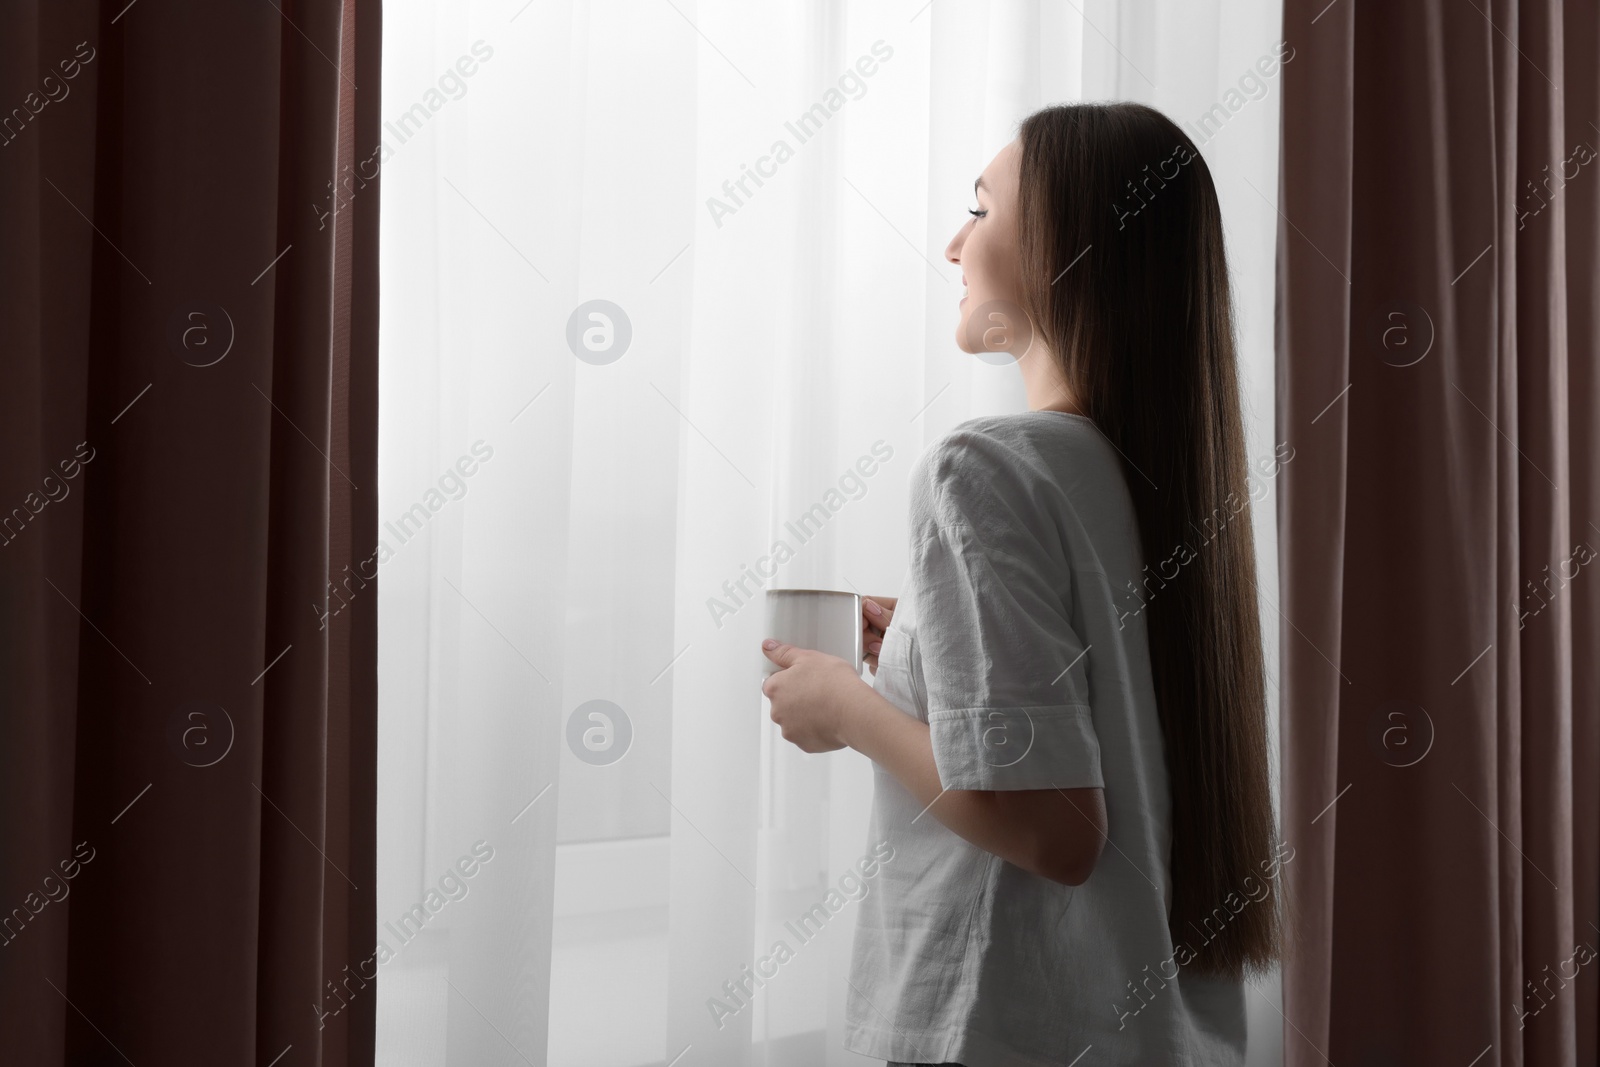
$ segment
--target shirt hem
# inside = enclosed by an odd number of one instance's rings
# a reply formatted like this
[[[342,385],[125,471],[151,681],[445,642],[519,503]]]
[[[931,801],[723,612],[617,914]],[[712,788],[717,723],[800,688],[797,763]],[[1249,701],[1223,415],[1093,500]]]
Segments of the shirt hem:
[[[1098,738],[1093,727],[1091,706],[1081,702],[1066,702],[1050,705],[956,708],[929,711],[927,721],[942,788],[966,790],[1018,790],[1104,787]]]

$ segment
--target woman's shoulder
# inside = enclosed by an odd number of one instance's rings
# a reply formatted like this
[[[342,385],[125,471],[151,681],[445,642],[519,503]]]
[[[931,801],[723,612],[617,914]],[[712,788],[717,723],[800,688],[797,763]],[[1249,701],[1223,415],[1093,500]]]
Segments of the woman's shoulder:
[[[1049,481],[1075,480],[1086,473],[1103,471],[1108,464],[1115,466],[1115,453],[1093,422],[1087,417],[1055,411],[1028,411],[1014,414],[980,416],[963,421],[931,444],[918,461],[929,487],[955,486],[974,490],[1011,488]]]
[[[966,525],[998,538],[1026,528],[1043,536],[1048,530],[1089,526],[1115,532],[1119,537],[1136,528],[1131,501],[1119,454],[1089,418],[1057,412],[1030,411],[1011,415],[989,415],[966,420],[935,441],[917,460],[912,472],[911,513],[917,525]]]
[[[1030,412],[1019,415],[991,415],[965,420],[934,441],[915,462],[912,473],[913,513],[943,523],[975,524],[977,519],[1021,518],[1042,515],[1061,501],[1063,474],[1080,465],[1070,454],[1082,448],[1068,439],[1081,437],[1082,429],[1054,426]]]

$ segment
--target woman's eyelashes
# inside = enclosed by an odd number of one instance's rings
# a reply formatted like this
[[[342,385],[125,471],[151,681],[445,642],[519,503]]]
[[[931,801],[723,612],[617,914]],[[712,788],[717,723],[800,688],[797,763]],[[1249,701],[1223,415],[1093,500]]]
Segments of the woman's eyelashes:
[[[970,215],[976,218],[980,218],[985,217],[987,213],[986,209],[968,209]]]

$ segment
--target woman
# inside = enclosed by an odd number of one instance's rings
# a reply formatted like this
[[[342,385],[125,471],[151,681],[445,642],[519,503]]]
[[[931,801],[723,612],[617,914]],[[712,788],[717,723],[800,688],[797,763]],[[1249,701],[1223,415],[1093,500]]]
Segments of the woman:
[[[785,738],[809,752],[852,746],[876,763],[871,839],[894,847],[859,915],[848,997],[847,1048],[896,1062],[1000,1067],[1087,1064],[1242,1064],[1245,1042],[1244,976],[1277,958],[1280,921],[1276,874],[1293,851],[1277,847],[1268,780],[1264,686],[1246,469],[1220,211],[1205,161],[1175,124],[1141,104],[1052,106],[1031,116],[975,183],[978,206],[946,250],[967,285],[957,341],[968,353],[1002,349],[1018,359],[1030,411],[967,421],[929,449],[912,471],[910,588],[904,597],[863,601],[872,687],[835,657],[764,641],[765,653],[782,667],[763,685]]]

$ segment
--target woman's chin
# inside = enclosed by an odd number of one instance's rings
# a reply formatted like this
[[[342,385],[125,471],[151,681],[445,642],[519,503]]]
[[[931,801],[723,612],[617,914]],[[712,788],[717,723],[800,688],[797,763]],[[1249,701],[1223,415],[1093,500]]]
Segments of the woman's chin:
[[[968,338],[969,318],[966,306],[966,298],[964,297],[961,302],[959,320],[955,329],[955,340],[958,348],[968,354],[975,354],[975,350]]]

